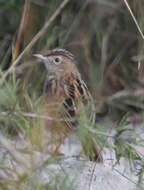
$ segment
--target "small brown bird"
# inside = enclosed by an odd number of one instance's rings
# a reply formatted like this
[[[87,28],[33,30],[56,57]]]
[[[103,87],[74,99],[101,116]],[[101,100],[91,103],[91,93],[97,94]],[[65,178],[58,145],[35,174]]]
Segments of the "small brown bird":
[[[63,140],[70,132],[74,132],[79,122],[79,118],[83,115],[85,115],[86,111],[85,107],[87,106],[89,107],[88,111],[92,113],[88,116],[93,122],[95,119],[95,115],[92,103],[92,97],[86,85],[82,79],[80,74],[76,66],[76,61],[74,56],[69,51],[62,49],[56,49],[48,51],[46,54],[35,54],[34,56],[38,57],[45,65],[48,73],[46,79],[44,87],[45,98],[45,102],[46,110],[49,116],[56,118],[56,120],[50,121],[47,124],[53,133],[53,140],[56,139],[55,136],[59,137],[59,141],[61,138],[61,143]],[[95,161],[103,162],[103,159],[99,149],[95,141],[91,136],[87,134],[82,140],[82,144],[84,152],[89,159]]]

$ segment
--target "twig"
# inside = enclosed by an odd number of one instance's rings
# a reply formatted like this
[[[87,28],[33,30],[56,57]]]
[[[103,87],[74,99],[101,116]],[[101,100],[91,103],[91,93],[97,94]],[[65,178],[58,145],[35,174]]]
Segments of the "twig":
[[[12,115],[21,116],[33,118],[43,119],[48,120],[52,120],[50,121],[55,120],[57,119],[44,115],[39,115],[35,113],[31,113],[21,112],[11,111],[7,111],[5,112],[1,112],[0,115],[6,116],[11,114]]]
[[[27,18],[30,16],[30,2],[29,0],[25,0],[24,8],[23,11],[21,21],[19,28],[19,29],[16,42],[15,45],[15,47],[13,53],[13,60],[15,60],[19,52],[20,47],[22,39],[24,38],[22,37],[24,33],[25,27],[26,29],[27,23],[31,20]]]
[[[102,136],[111,137],[109,138],[114,138],[116,136],[112,135],[109,135],[108,133],[97,131],[97,130],[92,128],[91,126],[85,126],[87,125],[84,126],[90,133]]]
[[[133,181],[133,180],[126,176],[118,170],[114,168],[113,170],[114,170],[119,174],[129,181],[136,185],[137,185],[137,183]]]
[[[134,22],[135,23],[138,30],[143,40],[144,40],[144,36],[142,31],[133,13],[127,1],[128,0],[123,0],[131,15]],[[141,62],[139,60],[138,65],[138,71],[140,68]]]
[[[132,97],[136,97],[143,96],[144,92],[144,89],[138,89],[134,91],[129,90],[125,90],[119,91],[113,95],[109,97],[106,99],[106,103],[108,103],[108,104],[115,100],[117,100],[121,98],[123,98],[130,97],[128,98]]]
[[[96,163],[95,161],[94,166],[92,170],[92,176],[91,174],[90,179],[89,188],[87,189],[91,190],[91,186],[94,174],[95,170],[96,170],[97,162]],[[110,130],[109,132],[111,133],[112,129],[116,126],[114,125],[113,125]],[[103,144],[103,146],[104,148],[104,146],[106,142],[106,140]],[[109,137],[110,136],[107,136],[107,140]],[[102,151],[103,147],[101,150],[100,153]],[[112,137],[114,137],[113,135]],[[89,130],[90,130],[90,129],[89,128]]]
[[[30,51],[30,50],[39,39],[44,35],[48,28],[55,19],[60,13],[62,10],[70,0],[64,0],[57,9],[47,22],[45,24],[41,30],[36,34],[32,40],[26,47],[23,51],[13,63],[9,69],[4,73],[0,82],[1,83],[3,83],[5,79],[8,75],[9,73],[13,71],[15,67],[20,61],[27,52]]]
[[[21,116],[33,118],[48,120],[53,121],[53,120],[57,121],[56,120],[60,121],[61,120],[63,121],[63,119],[57,119],[46,115],[39,115],[35,113],[18,112],[15,111],[8,111],[4,112],[0,112],[0,115],[5,116],[12,114],[11,115]],[[110,135],[106,133],[98,131],[94,129],[90,126],[85,126],[87,125],[83,126],[91,133],[94,134],[104,136],[113,138],[115,136],[111,135]]]
[[[144,40],[144,36],[137,21],[128,3],[127,0],[123,0],[130,13],[132,17],[134,22],[135,22],[137,28],[143,40]]]

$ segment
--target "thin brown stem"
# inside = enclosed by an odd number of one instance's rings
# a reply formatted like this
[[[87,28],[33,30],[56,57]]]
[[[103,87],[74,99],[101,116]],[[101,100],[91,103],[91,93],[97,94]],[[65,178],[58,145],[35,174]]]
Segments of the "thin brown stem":
[[[13,63],[9,69],[4,73],[0,82],[1,83],[3,83],[5,79],[8,75],[9,73],[13,71],[16,66],[28,51],[30,51],[30,50],[34,45],[46,32],[48,28],[56,18],[61,12],[62,10],[70,0],[64,0],[56,10],[52,16],[50,18],[45,24],[41,30],[34,36],[32,40],[26,47],[23,51]]]
[[[128,0],[123,0],[127,8],[131,15],[134,22],[135,23],[138,30],[143,40],[144,40],[144,35],[135,17],[127,1]]]

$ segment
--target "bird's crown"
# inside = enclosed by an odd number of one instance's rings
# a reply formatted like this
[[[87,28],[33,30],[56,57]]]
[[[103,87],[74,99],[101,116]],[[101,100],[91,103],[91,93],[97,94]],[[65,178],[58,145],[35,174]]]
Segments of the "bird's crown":
[[[63,49],[55,48],[57,49],[50,50],[44,55],[48,57],[51,56],[57,56],[61,55],[66,57],[72,60],[74,60],[74,55],[68,51],[64,49]]]

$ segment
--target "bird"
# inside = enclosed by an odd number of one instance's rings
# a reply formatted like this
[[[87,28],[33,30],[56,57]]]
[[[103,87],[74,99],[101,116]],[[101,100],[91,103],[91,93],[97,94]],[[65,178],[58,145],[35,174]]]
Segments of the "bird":
[[[59,145],[63,143],[63,139],[71,133],[76,133],[81,117],[85,116],[86,110],[85,108],[88,104],[88,114],[89,119],[93,122],[95,121],[95,116],[94,107],[92,103],[93,101],[91,94],[82,78],[80,73],[76,65],[77,63],[75,56],[69,51],[64,49],[57,48],[50,50],[43,54],[34,54],[34,56],[38,58],[45,66],[47,74],[46,77],[43,90],[44,91],[46,111],[48,115],[55,119],[50,121],[47,124],[49,129],[52,133],[52,141],[56,141],[57,138],[54,136],[57,136],[60,142]],[[82,145],[84,153],[90,161],[103,162],[103,158],[100,150],[94,138],[91,137],[88,131],[82,139]],[[57,149],[60,147],[58,145]]]

